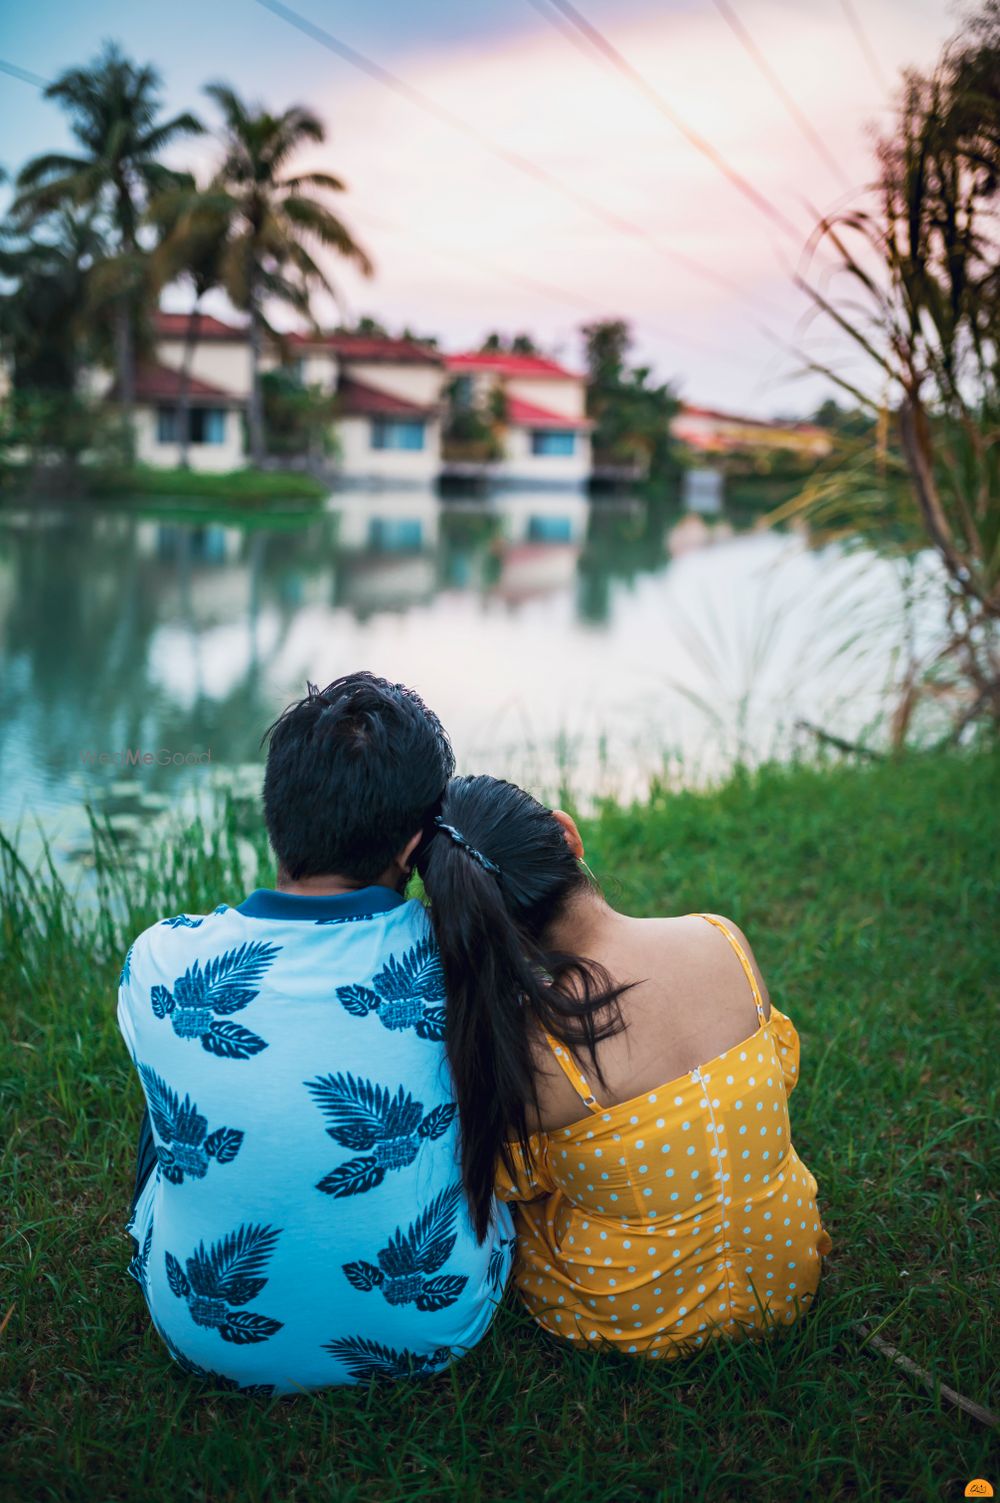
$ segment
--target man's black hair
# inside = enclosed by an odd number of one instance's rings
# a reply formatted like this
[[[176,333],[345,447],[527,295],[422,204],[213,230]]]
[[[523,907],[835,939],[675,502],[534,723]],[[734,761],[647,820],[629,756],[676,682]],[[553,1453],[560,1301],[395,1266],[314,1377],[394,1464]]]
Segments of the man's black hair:
[[[306,697],[289,706],[265,734],[268,746],[263,798],[266,827],[280,866],[290,878],[335,874],[363,883],[374,883],[417,831],[428,833],[455,764],[450,742],[438,718],[414,691],[364,671],[339,678],[321,690],[309,683]]]

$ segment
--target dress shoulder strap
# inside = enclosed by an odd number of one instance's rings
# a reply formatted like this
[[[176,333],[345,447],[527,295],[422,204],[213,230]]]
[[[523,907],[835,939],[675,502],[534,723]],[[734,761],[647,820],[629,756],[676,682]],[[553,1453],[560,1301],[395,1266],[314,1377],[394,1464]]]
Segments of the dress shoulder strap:
[[[547,1032],[543,1032],[545,1039],[563,1073],[588,1110],[594,1113],[602,1112],[602,1108],[591,1093],[589,1084],[567,1048]]]
[[[704,919],[724,934],[737,956],[745,973],[751,988],[757,1012],[759,1022],[762,1026],[766,1021],[763,1000],[756,976],[744,949],[726,924],[714,916],[704,913],[694,915]]]

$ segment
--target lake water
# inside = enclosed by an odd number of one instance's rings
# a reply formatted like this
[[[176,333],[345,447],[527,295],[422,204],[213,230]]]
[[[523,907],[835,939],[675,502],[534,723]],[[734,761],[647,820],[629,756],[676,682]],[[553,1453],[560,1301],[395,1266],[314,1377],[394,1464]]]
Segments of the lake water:
[[[334,494],[321,515],[221,518],[107,506],[29,504],[0,511],[0,822],[30,849],[44,829],[62,859],[86,848],[86,802],[103,809],[125,834],[148,831],[158,813],[198,799],[224,777],[253,793],[259,787],[261,731],[304,686],[362,667],[417,687],[446,723],[462,770],[489,770],[518,778],[546,797],[567,781],[579,796],[637,794],[668,765],[671,777],[692,782],[718,774],[735,760],[786,754],[802,741],[801,718],[853,739],[878,721],[897,667],[902,566],[896,561],[834,547],[815,549],[800,534],[743,532],[631,496],[596,501],[577,493],[517,491],[454,500],[412,491]],[[129,766],[125,753],[152,758]]]

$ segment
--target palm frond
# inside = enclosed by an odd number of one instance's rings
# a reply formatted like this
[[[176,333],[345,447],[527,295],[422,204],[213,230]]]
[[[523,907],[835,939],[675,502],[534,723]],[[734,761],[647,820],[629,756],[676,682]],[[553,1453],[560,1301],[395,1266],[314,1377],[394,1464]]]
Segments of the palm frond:
[[[153,1124],[162,1139],[168,1143],[172,1140],[179,1110],[179,1097],[151,1067],[145,1064],[139,1064],[139,1072]]]
[[[275,1249],[281,1231],[268,1225],[244,1224],[234,1233],[229,1234],[220,1242],[214,1243],[206,1256],[203,1247],[198,1251],[205,1256],[220,1287],[223,1282],[257,1277],[262,1273]]]

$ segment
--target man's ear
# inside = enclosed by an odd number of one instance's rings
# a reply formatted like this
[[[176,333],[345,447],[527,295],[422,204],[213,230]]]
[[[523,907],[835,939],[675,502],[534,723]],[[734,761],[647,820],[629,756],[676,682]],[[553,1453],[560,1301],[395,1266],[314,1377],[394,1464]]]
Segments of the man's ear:
[[[418,831],[410,840],[399,854],[396,859],[401,869],[408,873],[411,869],[413,858],[423,838],[423,831]]]
[[[578,827],[572,817],[563,810],[557,809],[552,811],[553,816],[562,828],[565,840],[575,858],[581,860],[584,854],[584,848]]]

